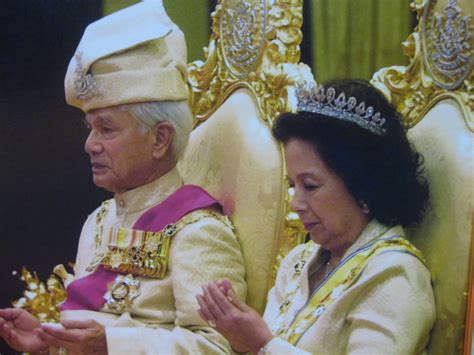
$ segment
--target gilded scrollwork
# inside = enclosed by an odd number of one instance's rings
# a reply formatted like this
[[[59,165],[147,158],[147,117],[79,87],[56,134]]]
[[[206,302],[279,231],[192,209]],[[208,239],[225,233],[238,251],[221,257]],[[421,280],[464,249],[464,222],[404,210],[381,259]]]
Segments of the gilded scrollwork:
[[[297,105],[295,91],[295,83],[300,81],[315,82],[309,67],[299,62],[300,58],[300,43],[302,39],[301,27],[303,19],[302,0],[220,0],[212,14],[212,31],[208,47],[205,50],[206,61],[195,61],[188,66],[188,80],[191,90],[191,105],[195,118],[195,127],[206,120],[222,103],[231,93],[240,88],[246,88],[253,93],[259,110],[261,119],[271,126],[273,121],[280,112],[295,112]],[[273,268],[270,283],[272,283],[281,260],[292,248],[304,240],[304,228],[295,214],[289,212],[289,200],[288,187],[283,182],[281,215],[282,217],[278,249]],[[282,176],[287,175],[283,167]]]
[[[470,62],[470,72],[463,74],[463,78],[457,87],[453,91],[447,81],[460,76],[460,68],[452,66],[453,73],[451,79],[448,71],[445,85],[441,84],[439,78],[434,78],[431,71],[428,67],[430,61],[426,57],[434,54],[426,50],[427,44],[430,40],[440,41],[439,35],[432,34],[428,36],[422,30],[427,27],[421,25],[432,20],[436,29],[442,22],[445,27],[444,17],[433,10],[434,1],[422,0],[415,0],[411,5],[412,10],[417,14],[418,24],[414,31],[402,45],[402,50],[408,57],[410,62],[408,66],[394,66],[381,69],[372,76],[371,82],[385,94],[403,115],[408,127],[416,125],[434,104],[444,98],[448,97],[456,100],[463,111],[467,126],[474,131],[474,124],[472,112],[474,111],[474,100],[472,64],[474,54],[471,42],[472,38],[464,36],[462,41],[460,36],[455,36],[456,45],[450,44],[458,49],[452,52],[453,61],[459,55],[466,59],[466,53],[470,53],[468,57]],[[462,18],[463,27],[465,32],[465,26],[468,16],[461,16],[462,10],[456,6],[456,16],[450,14],[451,18]],[[443,12],[452,11],[456,1],[449,0]],[[439,43],[435,45],[430,45],[432,49],[441,48]],[[441,58],[439,53],[430,59]],[[453,36],[448,36],[444,38],[451,41]],[[449,64],[443,69],[450,69]],[[448,53],[448,49],[444,53]]]
[[[302,20],[302,0],[288,1],[276,0],[272,3],[264,0],[249,0],[243,1],[221,0],[212,14],[212,31],[209,44],[205,50],[206,60],[193,62],[188,66],[189,82],[191,89],[191,102],[197,125],[203,121],[236,89],[244,87],[254,92],[263,119],[270,124],[277,114],[284,111],[295,111],[296,104],[293,98],[294,82],[303,78],[307,81],[314,80],[308,67],[298,63],[300,56],[299,44],[302,38],[301,30]]]
[[[21,271],[20,279],[25,283],[25,290],[21,298],[12,302],[12,305],[17,308],[21,308],[25,309],[38,318],[42,322],[59,322],[60,315],[57,306],[66,299],[66,292],[62,282],[60,279],[61,275],[51,275],[45,283],[40,280],[36,273],[32,273],[23,267]]]
[[[472,33],[471,16],[464,16],[457,0],[448,0],[447,4],[439,13],[435,11],[435,2],[425,7],[425,12],[422,31],[424,40],[425,55],[424,57],[431,75],[437,84],[441,87],[447,89],[455,89],[460,86],[464,79],[468,76],[473,64],[471,39]]]

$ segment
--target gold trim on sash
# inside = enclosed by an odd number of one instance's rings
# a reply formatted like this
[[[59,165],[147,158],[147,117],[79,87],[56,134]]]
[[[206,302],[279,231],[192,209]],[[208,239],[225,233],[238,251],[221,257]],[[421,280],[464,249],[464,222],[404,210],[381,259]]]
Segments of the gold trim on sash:
[[[405,239],[399,236],[379,239],[359,249],[345,258],[323,283],[319,286],[306,304],[298,313],[289,325],[285,325],[282,316],[284,312],[290,308],[292,300],[298,289],[298,278],[294,279],[288,289],[292,290],[286,299],[280,307],[280,321],[277,322],[276,327],[275,334],[279,337],[294,345],[298,342],[301,337],[317,320],[330,304],[332,304],[343,292],[353,285],[369,261],[381,253],[394,251],[408,253],[416,257],[425,264],[425,261],[421,252]],[[299,261],[304,264],[314,250],[315,244],[309,245],[303,250],[302,259]]]
[[[102,203],[100,208],[96,216],[96,221],[94,229],[94,257],[90,265],[86,269],[87,272],[92,272],[96,270],[100,263],[104,255],[104,254],[100,252],[100,248],[102,243],[103,225],[103,219],[107,214],[112,200],[107,200]]]

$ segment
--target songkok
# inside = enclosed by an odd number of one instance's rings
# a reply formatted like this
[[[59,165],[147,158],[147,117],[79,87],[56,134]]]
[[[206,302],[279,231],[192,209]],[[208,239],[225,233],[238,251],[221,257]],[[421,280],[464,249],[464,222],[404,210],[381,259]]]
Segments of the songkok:
[[[65,79],[66,101],[71,105],[86,111],[129,103],[172,100],[171,101],[185,100],[189,97],[186,82],[186,46],[183,33],[171,20],[166,13],[161,0],[148,0],[107,16],[89,25],[86,29],[74,55],[69,64]]]

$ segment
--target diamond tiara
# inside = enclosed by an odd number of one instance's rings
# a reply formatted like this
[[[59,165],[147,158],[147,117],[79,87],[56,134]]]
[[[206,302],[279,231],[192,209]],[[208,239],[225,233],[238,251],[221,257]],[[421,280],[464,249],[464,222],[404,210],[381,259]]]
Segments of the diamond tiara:
[[[354,123],[363,128],[377,135],[383,135],[387,132],[383,126],[386,120],[382,118],[380,112],[375,112],[372,106],[365,108],[365,102],[363,101],[358,104],[355,97],[349,97],[346,101],[345,92],[340,92],[336,99],[336,92],[334,88],[330,87],[326,89],[321,85],[302,83],[297,86],[296,93],[298,102],[297,109],[299,111],[316,113]]]

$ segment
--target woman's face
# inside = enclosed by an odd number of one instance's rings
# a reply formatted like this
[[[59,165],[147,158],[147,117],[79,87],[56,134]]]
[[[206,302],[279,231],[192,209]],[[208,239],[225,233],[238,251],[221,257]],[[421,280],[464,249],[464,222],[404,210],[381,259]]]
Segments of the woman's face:
[[[342,256],[358,237],[368,223],[368,217],[361,209],[346,187],[344,182],[335,172],[331,170],[314,150],[310,142],[292,137],[285,145],[285,157],[287,166],[289,183],[294,189],[294,195],[291,204],[292,209],[297,212],[301,220],[310,234],[313,241],[338,256]]]

